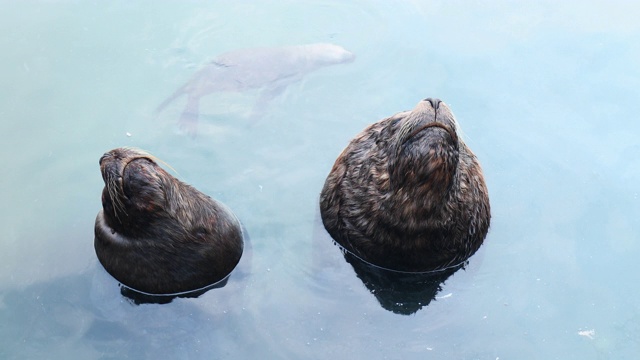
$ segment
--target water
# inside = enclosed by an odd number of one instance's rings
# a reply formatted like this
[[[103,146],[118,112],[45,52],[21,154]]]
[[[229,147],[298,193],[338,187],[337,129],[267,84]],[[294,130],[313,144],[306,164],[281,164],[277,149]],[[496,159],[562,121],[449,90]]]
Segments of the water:
[[[0,359],[240,358],[535,359],[631,359],[640,353],[637,257],[640,253],[637,145],[640,77],[639,6],[625,3],[584,2],[481,3],[461,2],[313,1],[219,3],[95,2],[6,2],[0,17],[0,73],[1,193],[0,316]],[[408,316],[385,310],[316,227],[318,194],[329,170],[346,142],[369,123],[412,107],[424,97],[439,97],[449,104],[457,116],[465,140],[482,162],[493,209],[492,227],[484,245],[465,271],[458,271],[444,283],[436,301]],[[118,293],[117,285],[99,266],[93,248],[93,223],[100,206],[102,183],[97,164],[102,153],[118,146],[135,146],[148,150],[174,167],[179,178],[229,205],[244,222],[253,246],[246,273],[196,299],[178,299],[167,305],[132,305]],[[155,117],[154,108],[210,59],[223,52],[246,47],[294,45],[330,41],[357,54],[355,62],[324,68],[307,75],[270,102],[266,115],[254,122],[249,115],[258,91],[213,94],[204,98],[198,136],[194,139],[180,132],[176,123],[183,106],[179,101]]]

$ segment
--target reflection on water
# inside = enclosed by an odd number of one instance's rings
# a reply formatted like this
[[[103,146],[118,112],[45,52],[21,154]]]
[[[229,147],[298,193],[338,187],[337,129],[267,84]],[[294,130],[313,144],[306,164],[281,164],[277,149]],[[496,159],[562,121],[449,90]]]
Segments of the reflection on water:
[[[586,6],[581,2],[393,2],[351,1],[189,4],[57,2],[15,3],[0,12],[1,79],[0,90],[0,159],[4,172],[0,180],[0,246],[0,359],[243,358],[290,359],[333,358],[440,359],[634,359],[640,351],[637,260],[640,253],[640,205],[637,188],[640,176],[638,153],[640,66],[638,5],[593,1]],[[448,277],[435,301],[406,317],[384,309],[366,285],[388,281],[377,274],[356,274],[330,240],[320,242],[330,249],[316,252],[314,220],[318,210],[318,194],[334,160],[355,132],[387,115],[414,106],[416,98],[447,98],[464,128],[463,138],[481,160],[492,200],[492,227],[480,252],[470,259],[469,267]],[[95,163],[105,149],[132,146],[149,150],[177,170],[179,178],[228,205],[244,222],[254,247],[250,272],[196,298],[177,298],[167,304],[134,304],[121,295],[119,286],[98,266],[93,247],[93,224],[100,205],[101,178]],[[175,131],[181,108],[168,107],[156,118],[154,107],[215,55],[236,49],[335,42],[358,56],[349,66],[332,66],[309,74],[272,100],[261,121],[253,123],[241,115],[250,112],[259,93],[215,93],[202,98],[197,139]]]
[[[345,251],[344,255],[345,259],[353,268],[356,274],[367,288],[377,299],[383,308],[398,314],[409,315],[414,313],[434,300],[444,282],[457,271],[463,268],[463,264],[438,271],[423,273],[405,273],[381,268],[366,262]]]

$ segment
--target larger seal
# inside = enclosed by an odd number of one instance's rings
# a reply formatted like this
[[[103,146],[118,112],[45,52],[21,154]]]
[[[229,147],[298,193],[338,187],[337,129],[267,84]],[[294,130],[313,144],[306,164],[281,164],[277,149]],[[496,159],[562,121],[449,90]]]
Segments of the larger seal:
[[[151,294],[171,294],[196,290],[225,279],[237,265],[243,253],[243,237],[241,225],[236,216],[224,205],[170,175],[157,164],[154,157],[142,151],[128,148],[118,148],[105,153],[100,159],[100,168],[105,185],[102,195],[103,210],[99,212],[95,224],[95,251],[100,262],[111,275],[127,287]]]
[[[457,134],[457,123],[449,108],[438,99],[424,99],[411,111],[402,112],[373,124],[357,135],[337,158],[321,192],[320,207],[323,224],[335,241],[352,254],[374,265],[398,271],[425,272],[456,266],[470,257],[481,245],[488,231],[490,222],[490,207],[488,193],[480,165],[476,157]]]

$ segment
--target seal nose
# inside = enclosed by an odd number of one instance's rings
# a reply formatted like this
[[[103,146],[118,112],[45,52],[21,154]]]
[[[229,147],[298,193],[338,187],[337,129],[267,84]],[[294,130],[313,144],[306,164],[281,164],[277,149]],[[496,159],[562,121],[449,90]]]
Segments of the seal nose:
[[[112,152],[107,152],[102,155],[99,160],[99,165],[102,165],[103,161],[105,161],[105,160],[113,157],[114,156]]]
[[[441,102],[441,100],[436,98],[427,98],[423,101],[428,101],[434,109],[435,110],[437,110],[439,105]]]

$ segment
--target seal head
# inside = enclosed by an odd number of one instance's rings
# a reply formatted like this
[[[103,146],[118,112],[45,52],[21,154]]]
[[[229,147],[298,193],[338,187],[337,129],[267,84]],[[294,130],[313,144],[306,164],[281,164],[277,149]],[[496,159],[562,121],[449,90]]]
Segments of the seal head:
[[[102,195],[103,208],[98,214],[95,224],[95,248],[98,259],[107,271],[122,284],[135,290],[153,294],[170,294],[193,291],[224,280],[238,264],[243,252],[243,236],[240,222],[226,206],[173,177],[160,167],[153,156],[136,149],[118,148],[105,153],[100,160],[100,167],[105,185]]]

